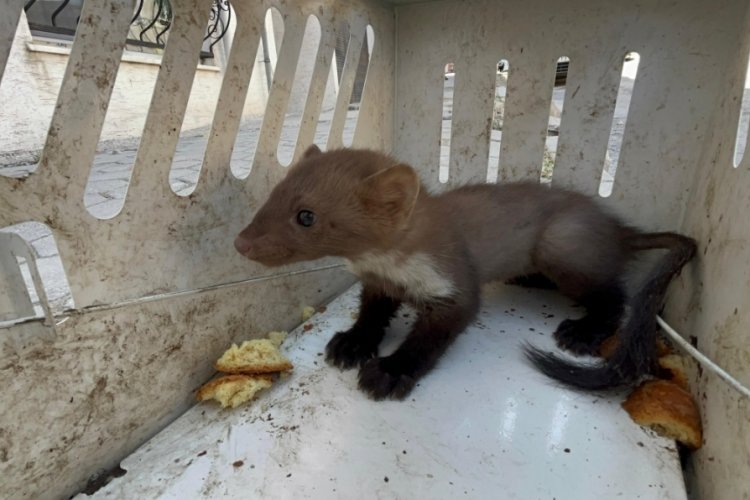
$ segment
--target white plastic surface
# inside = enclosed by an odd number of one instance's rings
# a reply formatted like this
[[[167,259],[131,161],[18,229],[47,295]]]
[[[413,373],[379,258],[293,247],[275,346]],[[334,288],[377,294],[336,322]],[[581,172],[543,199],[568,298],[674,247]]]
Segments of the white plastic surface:
[[[481,315],[405,402],[372,402],[356,389],[356,371],[342,372],[325,364],[323,351],[332,333],[349,327],[357,307],[357,286],[333,302],[324,313],[311,318],[307,332],[301,327],[289,337],[283,347],[295,366],[294,373],[248,406],[226,411],[213,404],[197,405],[121,463],[127,474],[98,491],[94,498],[260,498],[264,499],[335,498],[452,499],[456,498],[529,499],[684,499],[686,495],[674,442],[656,436],[633,423],[621,407],[619,399],[572,392],[555,386],[523,362],[519,349],[522,340],[552,346],[550,333],[561,319],[578,313],[556,293],[498,285],[486,288]],[[398,324],[386,340],[385,351],[392,350],[406,320],[401,312]]]

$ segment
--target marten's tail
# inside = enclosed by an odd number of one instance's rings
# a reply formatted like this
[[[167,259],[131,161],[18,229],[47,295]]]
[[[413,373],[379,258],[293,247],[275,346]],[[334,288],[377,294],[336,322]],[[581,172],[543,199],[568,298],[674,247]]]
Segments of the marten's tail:
[[[633,250],[668,249],[668,253],[657,264],[651,272],[645,284],[629,301],[630,312],[625,323],[618,331],[618,345],[611,358],[596,364],[584,364],[572,362],[534,347],[526,345],[526,356],[541,371],[548,376],[569,386],[591,390],[602,390],[625,385],[652,371],[656,362],[656,316],[662,305],[667,288],[672,279],[693,256],[696,251],[696,243],[693,239],[674,233],[642,233],[629,236],[627,242]]]

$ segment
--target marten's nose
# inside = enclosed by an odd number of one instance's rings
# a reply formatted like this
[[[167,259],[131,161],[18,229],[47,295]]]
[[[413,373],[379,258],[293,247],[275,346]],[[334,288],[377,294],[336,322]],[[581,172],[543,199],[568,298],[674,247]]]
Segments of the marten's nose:
[[[253,246],[251,240],[247,238],[240,234],[236,237],[234,241],[234,245],[237,251],[241,254],[245,256],[251,251]]]

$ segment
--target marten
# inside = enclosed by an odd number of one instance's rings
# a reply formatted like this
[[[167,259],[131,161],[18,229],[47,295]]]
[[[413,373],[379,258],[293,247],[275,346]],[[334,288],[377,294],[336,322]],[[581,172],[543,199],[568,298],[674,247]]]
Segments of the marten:
[[[604,339],[618,332],[619,344],[612,357],[593,365],[572,363],[526,344],[526,355],[543,373],[566,385],[587,390],[603,390],[631,383],[655,367],[656,316],[669,283],[696,251],[695,240],[675,233],[645,233],[626,225],[589,197],[572,191],[531,182],[467,185],[439,194],[427,193],[414,169],[385,154],[370,150],[342,149],[324,152],[312,145],[294,165],[233,243],[240,254],[269,267],[333,256],[344,258],[362,284],[359,318],[349,330],[335,334],[326,346],[326,360],[342,369],[359,367],[358,386],[373,399],[404,399],[478,313],[481,283],[527,277],[543,278],[587,310],[583,318],[562,320],[554,333],[558,345],[577,354],[595,354]],[[630,298],[624,290],[625,271],[636,252],[649,249],[667,249],[643,287]],[[411,305],[418,314],[409,334],[393,354],[378,358],[378,348],[391,319],[403,303]]]

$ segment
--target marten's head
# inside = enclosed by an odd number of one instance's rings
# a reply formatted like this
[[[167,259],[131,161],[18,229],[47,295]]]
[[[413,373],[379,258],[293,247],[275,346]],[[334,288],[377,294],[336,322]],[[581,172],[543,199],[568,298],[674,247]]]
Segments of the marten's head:
[[[420,183],[416,173],[409,165],[399,164],[390,157],[373,151],[344,149],[323,153],[314,144],[305,153],[302,159],[291,168],[284,179],[272,191],[269,198],[256,214],[253,220],[235,239],[235,246],[238,252],[250,259],[268,266],[276,266],[330,256],[354,258],[367,251],[386,250],[392,246],[409,223],[420,189]]]

